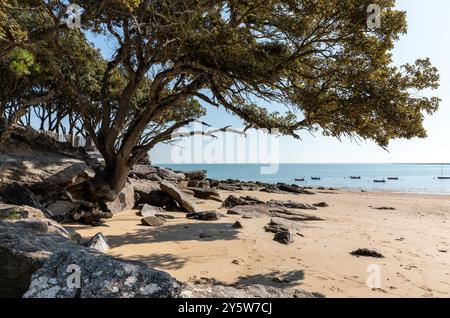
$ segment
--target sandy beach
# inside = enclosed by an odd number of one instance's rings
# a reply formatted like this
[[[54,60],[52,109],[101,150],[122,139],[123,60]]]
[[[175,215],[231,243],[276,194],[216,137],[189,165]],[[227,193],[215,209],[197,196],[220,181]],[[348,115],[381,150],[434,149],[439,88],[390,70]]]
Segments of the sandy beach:
[[[387,192],[362,192],[346,190],[318,191],[315,195],[270,194],[257,191],[221,191],[220,195],[223,200],[230,195],[249,195],[262,199],[290,200],[312,204],[324,201],[330,206],[307,212],[318,216],[325,221],[296,222],[295,243],[285,246],[273,240],[273,234],[262,229],[270,221],[269,217],[245,219],[235,215],[226,215],[227,209],[219,209],[225,216],[218,221],[206,222],[185,219],[185,213],[175,212],[167,213],[177,217],[161,227],[151,228],[142,226],[136,211],[127,211],[116,214],[101,227],[71,225],[86,241],[98,232],[103,232],[112,247],[108,252],[111,256],[142,262],[151,267],[167,271],[180,281],[199,281],[235,285],[260,284],[281,287],[298,287],[325,297],[450,297],[450,197],[442,195],[407,194]],[[386,258],[355,257],[349,253],[360,248],[376,249]],[[373,273],[367,271],[379,267],[381,276],[380,289],[368,288],[366,281]],[[218,209],[222,203],[208,200],[196,200],[203,211]],[[243,224],[243,229],[232,228],[232,224],[238,220]],[[375,209],[383,207],[396,208],[389,210]]]

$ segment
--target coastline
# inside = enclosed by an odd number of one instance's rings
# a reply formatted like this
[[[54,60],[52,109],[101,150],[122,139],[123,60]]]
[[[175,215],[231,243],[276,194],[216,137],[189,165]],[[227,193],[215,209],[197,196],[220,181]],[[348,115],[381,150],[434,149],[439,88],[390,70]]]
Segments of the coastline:
[[[218,221],[211,222],[188,220],[183,212],[166,212],[175,218],[159,228],[148,228],[140,225],[140,217],[135,215],[136,210],[127,211],[116,214],[101,227],[70,225],[86,240],[101,231],[111,244],[110,255],[129,260],[138,261],[152,267],[166,271],[182,282],[213,282],[217,284],[242,286],[255,283],[283,288],[298,287],[325,297],[449,297],[450,293],[450,218],[450,199],[442,195],[370,191],[366,192],[339,189],[334,191],[315,191],[317,195],[276,194],[256,191],[219,191],[222,201],[232,194],[236,196],[252,196],[265,200],[289,200],[310,204],[326,201],[329,207],[307,212],[324,219],[323,221],[295,222],[294,243],[286,246],[274,241],[273,234],[265,232],[263,228],[270,220],[270,216],[247,219],[234,215],[227,215],[227,209],[220,208],[221,202],[206,200],[196,200],[202,211],[217,210],[225,216]],[[372,265],[380,266],[381,288],[372,289],[367,286],[367,280],[371,274],[366,271]],[[360,248],[373,248],[384,255],[383,259],[353,256],[349,253]],[[232,224],[237,221],[242,223],[243,229],[233,229]],[[390,207],[396,210],[377,210],[382,207]]]

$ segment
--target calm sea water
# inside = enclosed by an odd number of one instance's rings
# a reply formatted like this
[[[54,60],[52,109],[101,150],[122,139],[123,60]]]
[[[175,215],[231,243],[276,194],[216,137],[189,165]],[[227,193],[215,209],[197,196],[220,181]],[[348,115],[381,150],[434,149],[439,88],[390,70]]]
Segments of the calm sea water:
[[[261,174],[261,167],[265,165],[252,164],[161,164],[160,166],[178,170],[186,171],[203,169],[208,171],[208,177],[221,180],[228,179],[238,179],[244,181],[258,181],[270,183],[282,182],[307,186],[318,186],[373,190],[384,190],[419,193],[450,194],[450,180],[438,180],[438,176],[450,176],[450,164],[443,165],[439,164],[280,164],[278,172],[274,174]],[[389,177],[398,177],[399,181],[388,181],[384,183],[374,183],[374,179],[386,179]],[[305,178],[306,182],[295,182],[294,178]],[[361,176],[361,180],[353,180],[349,176]],[[313,181],[310,177],[320,177],[321,181]]]

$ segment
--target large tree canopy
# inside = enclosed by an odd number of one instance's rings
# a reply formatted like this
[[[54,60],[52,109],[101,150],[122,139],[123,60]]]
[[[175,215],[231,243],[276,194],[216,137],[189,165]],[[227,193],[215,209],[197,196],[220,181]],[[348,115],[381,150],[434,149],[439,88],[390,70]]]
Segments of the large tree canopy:
[[[13,19],[24,38],[17,41],[20,48],[44,41],[53,65],[52,71],[68,92],[77,98],[85,126],[105,158],[107,167],[103,174],[113,193],[122,187],[128,168],[156,143],[169,139],[172,132],[201,114],[198,101],[217,107],[222,107],[243,119],[248,128],[278,128],[281,133],[298,137],[301,130],[316,131],[339,138],[343,136],[370,139],[385,148],[392,138],[426,137],[423,125],[424,112],[431,114],[438,108],[439,99],[421,96],[420,91],[437,88],[439,79],[437,71],[426,58],[400,67],[393,66],[391,52],[400,35],[406,32],[406,14],[395,9],[395,0],[377,0],[382,9],[381,28],[367,29],[367,8],[374,0],[142,0],[70,1],[83,7],[80,30],[71,30],[59,25],[67,1],[2,1],[11,4],[0,11]],[[114,51],[111,59],[91,74],[83,47],[86,43],[84,35],[98,34],[99,39],[107,38]],[[16,18],[17,5],[33,9],[33,28]],[[286,107],[285,111],[271,113],[258,104],[262,101],[276,102]],[[9,32],[2,30],[4,47],[10,47]],[[82,84],[91,79],[96,79],[92,85]],[[162,130],[161,122],[167,123]]]

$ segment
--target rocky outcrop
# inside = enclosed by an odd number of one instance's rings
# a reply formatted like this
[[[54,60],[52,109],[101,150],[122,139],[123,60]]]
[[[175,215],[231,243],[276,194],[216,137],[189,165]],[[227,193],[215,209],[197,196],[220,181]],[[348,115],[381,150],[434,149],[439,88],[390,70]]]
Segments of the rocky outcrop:
[[[292,288],[282,288],[284,289],[269,286],[257,285],[252,285],[239,288],[229,286],[215,285],[200,285],[188,284],[182,290],[179,297],[184,298],[314,298],[314,295],[303,290]]]
[[[160,184],[160,186],[162,191],[170,195],[179,205],[181,207],[187,211],[187,212],[194,213],[199,212],[199,209],[193,200],[191,199],[179,189],[172,183],[165,181]]]

